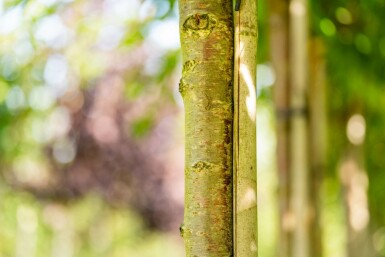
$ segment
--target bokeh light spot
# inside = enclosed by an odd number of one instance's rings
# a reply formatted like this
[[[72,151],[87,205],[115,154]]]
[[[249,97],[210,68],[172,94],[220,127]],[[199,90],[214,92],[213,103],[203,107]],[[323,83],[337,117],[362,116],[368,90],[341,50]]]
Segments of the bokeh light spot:
[[[359,114],[354,114],[349,120],[347,124],[347,136],[350,142],[355,145],[359,145],[363,143],[365,137],[366,129],[366,124],[365,120],[363,116]]]
[[[341,24],[348,25],[352,23],[353,22],[353,18],[350,12],[346,8],[340,7],[336,9],[336,13],[335,14],[337,19]]]
[[[25,95],[23,91],[19,86],[14,86],[9,92],[6,99],[6,104],[8,109],[12,111],[16,111],[21,109],[25,107],[26,102]]]
[[[330,20],[326,18],[325,18],[321,20],[320,24],[320,28],[324,35],[329,36],[329,37],[334,36],[336,32],[336,28],[333,22]]]

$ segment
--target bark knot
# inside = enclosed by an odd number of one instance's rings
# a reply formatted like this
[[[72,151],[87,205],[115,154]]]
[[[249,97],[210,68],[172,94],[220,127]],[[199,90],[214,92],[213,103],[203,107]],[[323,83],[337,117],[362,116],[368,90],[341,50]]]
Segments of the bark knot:
[[[212,169],[214,166],[214,164],[202,161],[199,161],[193,165],[192,168],[193,172],[197,172],[197,173],[207,170]]]
[[[183,32],[190,36],[197,37],[207,37],[217,25],[217,20],[211,15],[204,13],[197,13],[192,15],[188,16],[183,25]]]
[[[184,236],[184,232],[185,228],[183,223],[182,223],[179,228],[180,234],[183,239]]]
[[[181,79],[179,85],[179,91],[183,98],[184,96],[185,98],[186,93],[190,88],[190,90],[194,87],[191,85],[186,83],[184,79]]]
[[[184,76],[185,76],[194,71],[195,67],[198,65],[199,61],[193,60],[188,60],[190,61],[186,61],[183,65],[183,67],[182,72]]]

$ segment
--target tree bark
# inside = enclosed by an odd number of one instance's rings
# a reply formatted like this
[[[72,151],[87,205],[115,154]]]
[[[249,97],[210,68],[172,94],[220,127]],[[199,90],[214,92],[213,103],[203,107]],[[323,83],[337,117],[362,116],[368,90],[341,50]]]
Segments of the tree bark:
[[[257,55],[257,0],[242,0],[240,10],[236,12],[234,16],[235,32],[235,54],[234,77],[234,104],[235,108],[234,123],[234,209],[234,251],[236,257],[253,257],[257,256],[257,236],[258,232],[257,223],[257,191],[256,156],[256,77]]]
[[[233,195],[232,174],[233,164],[232,158],[233,110],[233,46],[234,42],[233,27],[232,2],[227,0],[180,0],[180,29],[183,63],[182,77],[179,88],[184,100],[185,108],[186,145],[185,168],[185,206],[184,223],[181,227],[181,233],[184,238],[187,257],[229,257],[233,255]]]

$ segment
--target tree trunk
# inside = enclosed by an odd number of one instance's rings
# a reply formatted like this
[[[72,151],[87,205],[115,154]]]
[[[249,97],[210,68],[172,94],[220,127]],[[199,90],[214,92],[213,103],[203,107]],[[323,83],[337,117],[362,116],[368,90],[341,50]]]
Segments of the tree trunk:
[[[235,257],[253,257],[257,256],[257,236],[258,232],[257,223],[257,197],[256,158],[256,78],[257,52],[257,0],[242,0],[240,10],[235,13],[234,21],[235,27],[235,55],[234,78],[234,108],[235,112],[234,119],[234,208],[234,249]]]
[[[295,227],[293,237],[293,242],[292,257],[310,257],[309,240],[309,201],[308,197],[309,193],[308,141],[306,109],[306,93],[308,81],[308,49],[308,31],[307,8],[307,0],[291,0],[289,8],[290,14],[290,25],[289,29],[290,39],[290,73],[291,77],[290,84],[291,128],[291,149],[290,153],[291,161],[292,185],[292,193],[291,206],[295,219]]]
[[[291,257],[304,256],[322,256],[321,231],[319,224],[319,205],[318,196],[323,167],[325,162],[326,119],[324,83],[324,67],[321,42],[315,40],[312,49],[312,55],[310,60],[308,54],[308,37],[307,0],[273,0],[270,5],[271,57],[277,76],[274,92],[274,99],[277,115],[277,161],[279,185],[279,206],[280,214],[278,252],[278,256]],[[310,104],[308,109],[306,92],[309,91]],[[308,66],[310,62],[312,79],[310,82]]]
[[[288,68],[289,58],[289,50],[288,25],[289,21],[288,0],[274,0],[269,2],[270,16],[270,48],[271,58],[276,74],[276,81],[274,87],[274,93],[273,98],[275,106],[276,115],[277,141],[277,165],[279,186],[278,190],[279,206],[279,235],[277,253],[277,257],[289,257],[291,253],[293,225],[289,202],[290,198],[291,190],[290,184],[291,180],[289,156],[290,142],[290,130],[289,82],[289,72]]]
[[[315,257],[322,257],[322,231],[320,223],[321,209],[319,196],[322,179],[325,172],[326,164],[327,121],[326,112],[326,67],[324,55],[324,47],[321,39],[313,38],[311,44],[310,58],[311,62],[311,77],[309,94],[310,138],[310,160],[311,166],[310,187],[311,219],[311,251],[310,256]]]
[[[184,224],[180,228],[185,241],[187,257],[229,257],[233,255],[233,196],[232,174],[233,164],[232,160],[233,94],[233,46],[234,42],[233,29],[232,2],[227,0],[180,0],[180,29],[183,63],[183,70],[180,85],[180,91],[183,97],[185,106],[186,143],[185,174],[185,205]]]

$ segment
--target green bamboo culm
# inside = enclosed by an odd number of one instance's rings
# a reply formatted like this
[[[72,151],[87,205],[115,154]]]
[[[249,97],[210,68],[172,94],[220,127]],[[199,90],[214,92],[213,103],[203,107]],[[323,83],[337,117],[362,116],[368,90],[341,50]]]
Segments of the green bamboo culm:
[[[185,110],[185,149],[185,208],[184,221],[181,227],[181,233],[185,242],[187,257],[228,257],[233,256],[233,187],[232,174],[233,164],[232,160],[233,106],[233,46],[234,42],[233,25],[232,2],[227,0],[180,0],[179,4],[180,12],[180,30],[183,65],[182,77],[179,87],[180,92],[184,100]]]

